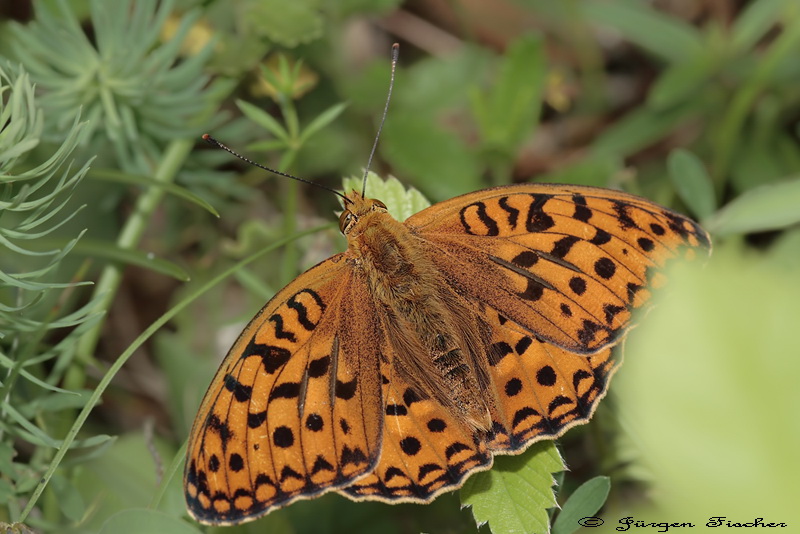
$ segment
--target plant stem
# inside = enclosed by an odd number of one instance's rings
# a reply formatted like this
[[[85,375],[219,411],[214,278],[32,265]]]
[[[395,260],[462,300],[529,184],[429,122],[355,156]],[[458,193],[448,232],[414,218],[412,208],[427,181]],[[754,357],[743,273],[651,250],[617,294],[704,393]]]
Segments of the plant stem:
[[[118,247],[125,249],[133,249],[137,247],[155,209],[166,191],[159,186],[153,186],[140,196],[133,212],[125,224],[117,240]],[[171,183],[194,145],[193,141],[185,139],[172,142],[166,150],[154,177],[157,182]],[[121,281],[122,271],[118,265],[109,264],[103,270],[94,291],[93,299],[97,297],[95,311],[105,312],[109,309]],[[83,361],[89,361],[94,353],[104,321],[100,321],[82,336],[78,343],[77,357]],[[77,385],[71,384],[71,389]]]
[[[712,169],[714,181],[718,195],[721,192],[737,146],[741,139],[741,132],[749,113],[758,97],[768,86],[769,79],[782,61],[791,54],[795,54],[800,40],[800,22],[794,22],[788,24],[783,31],[760,60],[757,68],[754,73],[744,85],[737,90],[720,125],[716,139]]]

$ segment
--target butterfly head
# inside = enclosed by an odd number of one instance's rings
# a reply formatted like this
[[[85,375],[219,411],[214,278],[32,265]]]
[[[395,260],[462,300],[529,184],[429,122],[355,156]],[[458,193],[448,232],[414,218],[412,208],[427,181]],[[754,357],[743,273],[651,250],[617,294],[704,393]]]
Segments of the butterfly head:
[[[347,236],[360,219],[366,215],[373,212],[378,211],[386,213],[388,211],[386,205],[380,200],[363,197],[360,193],[353,191],[346,197],[347,202],[345,202],[344,209],[339,218],[339,226],[342,233]]]

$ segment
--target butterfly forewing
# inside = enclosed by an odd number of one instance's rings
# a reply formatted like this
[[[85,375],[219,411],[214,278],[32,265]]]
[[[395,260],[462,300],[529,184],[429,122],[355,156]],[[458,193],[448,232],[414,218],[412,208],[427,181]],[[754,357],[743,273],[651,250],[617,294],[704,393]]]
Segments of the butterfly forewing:
[[[481,302],[485,302],[545,340],[573,352],[591,353],[616,342],[630,324],[631,311],[648,301],[648,285],[656,267],[686,247],[709,246],[707,234],[689,219],[632,195],[589,187],[527,184],[496,188],[451,199],[410,217],[405,223],[432,245],[432,258],[460,291]]]
[[[201,521],[214,524],[230,524],[245,521],[301,497],[311,497],[347,484],[373,469],[380,453],[382,420],[379,343],[375,343],[378,320],[365,286],[349,282],[352,275],[339,255],[313,268],[276,295],[243,332],[218,371],[204,399],[189,444],[186,474],[186,494],[190,512]]]

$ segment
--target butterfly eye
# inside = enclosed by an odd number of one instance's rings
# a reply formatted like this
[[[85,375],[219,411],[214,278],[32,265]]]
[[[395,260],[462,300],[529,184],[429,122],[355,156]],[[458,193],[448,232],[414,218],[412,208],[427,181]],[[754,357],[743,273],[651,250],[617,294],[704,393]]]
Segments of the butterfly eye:
[[[341,213],[339,220],[339,225],[340,231],[344,234],[346,229],[350,226],[355,219],[355,217],[352,212],[346,210]]]

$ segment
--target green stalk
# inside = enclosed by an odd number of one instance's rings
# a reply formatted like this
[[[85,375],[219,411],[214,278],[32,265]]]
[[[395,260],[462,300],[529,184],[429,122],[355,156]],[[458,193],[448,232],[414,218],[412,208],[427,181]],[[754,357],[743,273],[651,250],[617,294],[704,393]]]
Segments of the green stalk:
[[[117,245],[124,249],[133,249],[137,247],[154,211],[165,193],[164,188],[153,186],[139,197],[134,210],[122,230],[117,240]],[[159,166],[156,170],[154,178],[157,182],[171,183],[186,159],[194,144],[192,140],[185,139],[172,142],[166,150]],[[94,311],[104,312],[109,309],[118,289],[122,275],[120,267],[116,265],[108,265],[103,270],[94,291],[92,299],[97,299]],[[77,354],[80,360],[89,361],[94,353],[98,342],[103,322],[101,320],[79,340]],[[80,385],[71,383],[68,389],[77,389]]]
[[[290,143],[280,162],[279,170],[283,172],[290,172],[299,150],[300,131],[298,115],[292,99],[287,91],[279,102],[286,126]],[[284,235],[292,235],[297,229],[297,213],[298,207],[299,183],[294,180],[284,180],[282,190],[284,198],[283,215],[283,227]],[[287,284],[296,276],[300,252],[295,242],[286,244],[280,268],[280,278],[281,284]]]
[[[713,162],[713,177],[718,194],[722,187],[724,179],[728,171],[743,126],[756,100],[765,88],[776,67],[790,54],[797,54],[797,49],[800,42],[800,23],[793,22],[786,27],[761,59],[758,67],[751,78],[736,92],[719,128]]]
[[[282,190],[284,201],[283,210],[283,229],[284,235],[291,235],[297,230],[297,219],[299,188],[299,182],[292,180],[284,180],[282,184]],[[291,242],[285,247],[280,270],[280,278],[281,284],[288,284],[296,275],[300,256],[300,252],[295,242]]]

